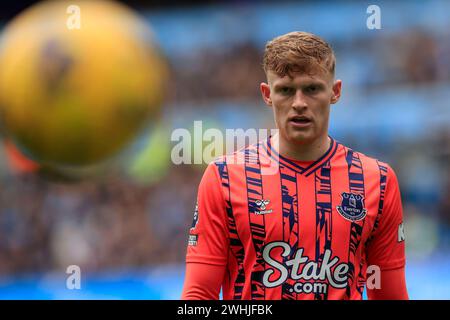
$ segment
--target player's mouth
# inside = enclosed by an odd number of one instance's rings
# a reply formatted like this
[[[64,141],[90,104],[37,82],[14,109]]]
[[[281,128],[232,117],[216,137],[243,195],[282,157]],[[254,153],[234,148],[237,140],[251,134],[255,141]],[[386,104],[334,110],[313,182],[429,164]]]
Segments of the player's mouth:
[[[312,120],[310,117],[304,116],[294,116],[289,118],[289,123],[296,128],[305,128],[311,125],[312,124]]]

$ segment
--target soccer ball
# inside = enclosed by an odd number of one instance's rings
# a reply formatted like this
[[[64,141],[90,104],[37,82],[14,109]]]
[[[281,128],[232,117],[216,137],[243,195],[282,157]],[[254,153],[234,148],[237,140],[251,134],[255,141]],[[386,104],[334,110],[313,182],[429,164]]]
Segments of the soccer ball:
[[[114,156],[133,141],[142,130],[157,120],[163,102],[167,71],[165,61],[153,40],[151,30],[138,16],[125,6],[110,1],[90,0],[52,1],[40,3],[26,10],[7,25],[0,39],[0,127],[8,141],[12,141],[27,157],[43,165],[66,166],[82,166],[94,164]]]

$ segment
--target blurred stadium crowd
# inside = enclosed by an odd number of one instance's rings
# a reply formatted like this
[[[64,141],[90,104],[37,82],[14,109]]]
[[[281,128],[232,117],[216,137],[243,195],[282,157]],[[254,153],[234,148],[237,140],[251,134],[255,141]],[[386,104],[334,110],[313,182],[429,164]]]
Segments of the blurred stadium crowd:
[[[450,251],[450,108],[450,27],[432,27],[417,22],[414,26],[386,32],[334,35],[329,38],[337,54],[337,76],[344,80],[343,99],[332,111],[331,134],[339,141],[367,154],[389,162],[397,172],[401,186],[405,213],[408,255],[413,260],[423,260],[436,255],[448,255]],[[87,180],[81,183],[64,184],[45,180],[33,173],[22,173],[12,170],[4,154],[0,158],[0,275],[5,276],[63,270],[69,265],[77,264],[85,271],[100,272],[107,269],[120,269],[170,264],[183,264],[189,227],[192,221],[197,189],[204,167],[200,165],[174,165],[170,161],[159,179],[150,183],[139,182],[122,170],[111,172],[100,180]],[[261,62],[264,43],[249,33],[245,38],[218,45],[199,45],[196,49],[167,54],[171,67],[172,79],[162,121],[170,128],[192,126],[191,120],[206,120],[222,128],[273,127],[270,110],[263,105],[259,92],[259,84],[264,78]],[[162,27],[157,22],[176,14],[164,10],[152,20],[157,36]],[[273,29],[285,32],[302,28],[300,21],[291,21],[290,25]],[[305,26],[305,30],[316,31],[315,26]],[[319,11],[323,9],[319,2],[314,8]],[[205,10],[218,11],[223,9],[213,7]],[[369,116],[375,109],[378,117]],[[277,34],[267,34],[267,40]],[[369,119],[359,123],[359,117]],[[190,15],[195,19],[195,8]],[[160,39],[163,49],[165,39]]]

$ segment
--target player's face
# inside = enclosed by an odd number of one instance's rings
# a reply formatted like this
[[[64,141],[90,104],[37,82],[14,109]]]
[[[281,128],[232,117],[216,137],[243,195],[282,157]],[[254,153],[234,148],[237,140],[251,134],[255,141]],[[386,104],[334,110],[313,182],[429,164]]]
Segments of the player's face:
[[[318,71],[311,74],[299,73],[293,73],[292,77],[288,75],[281,77],[270,70],[267,75],[268,83],[261,83],[261,90],[264,101],[273,108],[276,125],[280,133],[280,138],[287,140],[289,143],[302,144],[312,143],[321,138],[327,139],[328,131],[328,126],[330,110],[330,104],[336,103],[339,99],[341,91],[341,80],[335,81],[333,75],[328,72]]]

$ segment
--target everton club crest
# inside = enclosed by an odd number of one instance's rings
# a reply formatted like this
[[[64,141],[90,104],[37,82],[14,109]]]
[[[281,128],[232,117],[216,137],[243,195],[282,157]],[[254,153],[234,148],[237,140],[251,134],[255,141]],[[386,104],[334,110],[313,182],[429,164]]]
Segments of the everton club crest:
[[[366,215],[367,211],[364,207],[364,197],[359,194],[343,192],[341,195],[342,200],[341,205],[336,207],[337,210],[344,218],[353,222],[363,220]]]

